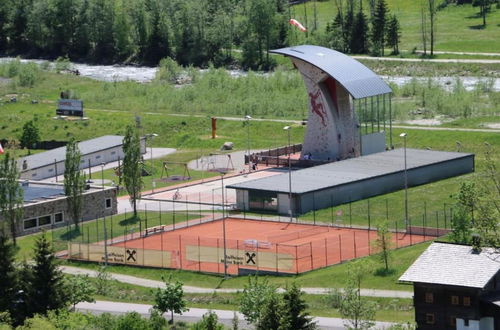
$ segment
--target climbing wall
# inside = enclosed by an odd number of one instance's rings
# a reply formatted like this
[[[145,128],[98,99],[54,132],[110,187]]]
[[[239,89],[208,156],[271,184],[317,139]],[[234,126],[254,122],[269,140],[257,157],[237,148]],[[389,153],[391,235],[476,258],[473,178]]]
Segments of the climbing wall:
[[[358,122],[355,116],[353,106],[350,95],[344,87],[331,77],[316,67],[299,59],[293,58],[291,59],[303,77],[307,90],[309,98],[308,126],[303,145],[302,154],[302,158],[310,154],[313,160],[338,160],[360,156],[360,151]]]

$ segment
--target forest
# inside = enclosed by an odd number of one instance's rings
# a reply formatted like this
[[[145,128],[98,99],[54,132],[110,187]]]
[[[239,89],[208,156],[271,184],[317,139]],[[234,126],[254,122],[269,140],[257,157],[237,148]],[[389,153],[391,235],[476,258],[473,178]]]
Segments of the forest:
[[[289,24],[289,19],[295,16],[295,10],[307,16],[306,5],[290,5],[287,0],[102,0],[1,0],[0,13],[0,54],[54,59],[58,57],[67,57],[73,61],[110,64],[119,63],[157,65],[161,59],[170,57],[183,66],[241,67],[247,69],[269,69],[275,65],[266,50],[296,44],[298,39],[305,40],[309,43],[333,48],[346,52],[380,54],[385,46],[395,48],[399,38],[399,25],[396,16],[390,14],[385,0],[367,1],[364,9],[362,1],[349,0],[331,3],[338,10],[326,26],[318,27],[318,14],[315,0],[308,31],[302,31]]]

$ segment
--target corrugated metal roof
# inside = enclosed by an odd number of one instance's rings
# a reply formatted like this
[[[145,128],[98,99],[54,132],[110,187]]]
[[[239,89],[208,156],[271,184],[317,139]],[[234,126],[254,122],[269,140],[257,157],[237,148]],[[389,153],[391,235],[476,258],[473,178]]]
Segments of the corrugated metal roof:
[[[404,171],[404,149],[395,149],[392,150],[335,162],[305,169],[297,170],[292,172],[292,193],[299,194],[325,189],[335,186],[368,179],[374,177]],[[414,149],[407,148],[407,169],[410,169],[459,158],[469,157],[473,154]],[[252,190],[258,190],[282,192],[289,193],[289,188],[288,173],[249,181],[237,184],[228,185],[228,188]]]
[[[17,161],[21,166],[26,159],[28,166],[27,170],[30,170],[52,164],[54,164],[54,161],[58,162],[65,161],[66,147],[61,147],[21,158]],[[121,145],[123,142],[123,136],[107,135],[77,143],[82,156]]]
[[[441,243],[433,243],[406,271],[399,279],[401,281],[458,286],[477,288],[484,288],[487,283],[500,271],[500,253],[494,249],[490,248],[485,248],[479,253],[475,253],[470,246]]]
[[[353,98],[358,99],[378,95],[390,93],[392,92],[391,88],[377,75],[371,70],[356,60],[344,54],[334,50],[318,46],[310,45],[301,45],[299,46],[289,47],[269,51],[272,53],[280,54],[297,58],[309,63],[319,68],[336,80],[349,91]]]

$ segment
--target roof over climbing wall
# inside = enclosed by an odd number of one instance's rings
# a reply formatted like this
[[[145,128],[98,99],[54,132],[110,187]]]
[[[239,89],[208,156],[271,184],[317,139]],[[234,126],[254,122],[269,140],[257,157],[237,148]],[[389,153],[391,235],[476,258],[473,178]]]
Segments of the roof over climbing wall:
[[[272,53],[280,54],[293,57],[309,63],[319,68],[341,84],[351,95],[355,99],[385,94],[392,92],[391,88],[382,79],[366,66],[351,57],[337,51],[319,46],[309,45],[301,45],[269,51]]]

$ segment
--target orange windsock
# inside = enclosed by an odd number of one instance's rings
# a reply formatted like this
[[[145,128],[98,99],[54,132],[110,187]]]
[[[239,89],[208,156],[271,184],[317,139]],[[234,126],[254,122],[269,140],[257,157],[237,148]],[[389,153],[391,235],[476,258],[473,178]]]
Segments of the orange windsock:
[[[307,31],[307,30],[301,23],[294,19],[290,19],[289,22],[290,24],[295,26],[300,30],[303,32]]]

